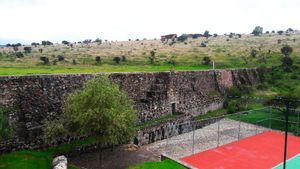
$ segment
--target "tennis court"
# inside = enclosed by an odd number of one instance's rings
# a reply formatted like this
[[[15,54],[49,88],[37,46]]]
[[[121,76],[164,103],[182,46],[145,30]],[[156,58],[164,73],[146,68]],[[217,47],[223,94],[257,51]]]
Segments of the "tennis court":
[[[205,151],[189,156],[181,158],[180,160],[193,166],[200,169],[278,169],[282,168],[283,157],[284,147],[284,134],[279,132],[267,131],[254,136],[247,137],[238,141],[233,142],[216,148]],[[300,137],[289,135],[288,141],[287,156],[287,169],[300,169]]]

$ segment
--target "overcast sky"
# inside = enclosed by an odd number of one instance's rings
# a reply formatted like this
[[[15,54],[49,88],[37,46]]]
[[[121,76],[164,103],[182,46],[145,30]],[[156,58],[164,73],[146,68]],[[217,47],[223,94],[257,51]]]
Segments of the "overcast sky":
[[[61,42],[62,40],[75,41],[98,38],[112,40],[123,40],[141,38],[157,38],[164,34],[175,33],[179,34],[186,33],[203,33],[206,29],[211,32],[220,34],[232,32],[241,33],[250,33],[256,25],[261,25],[265,30],[285,30],[290,27],[294,29],[300,29],[300,0],[0,0],[0,44],[20,42],[24,43],[39,42],[42,40],[49,40],[55,42]]]

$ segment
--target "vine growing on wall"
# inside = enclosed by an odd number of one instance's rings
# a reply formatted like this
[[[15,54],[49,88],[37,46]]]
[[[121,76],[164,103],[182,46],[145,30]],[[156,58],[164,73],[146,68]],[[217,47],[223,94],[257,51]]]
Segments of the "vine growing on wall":
[[[8,115],[11,109],[10,108],[2,107],[0,105],[0,141],[3,140],[5,140],[11,138],[13,134],[13,127],[9,122]]]

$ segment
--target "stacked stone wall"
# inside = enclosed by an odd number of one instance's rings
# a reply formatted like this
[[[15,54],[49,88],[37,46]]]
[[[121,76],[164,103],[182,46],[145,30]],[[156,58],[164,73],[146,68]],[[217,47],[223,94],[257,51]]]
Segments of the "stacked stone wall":
[[[121,89],[128,93],[129,97],[134,101],[138,114],[140,122],[143,122],[175,113],[180,112],[188,116],[193,116],[205,113],[208,111],[217,109],[223,106],[224,98],[224,91],[234,85],[238,86],[243,85],[254,85],[260,81],[260,72],[256,69],[239,69],[235,70],[197,71],[175,72],[139,73],[122,73],[100,74],[51,75],[21,76],[6,76],[0,77],[0,106],[13,107],[15,111],[10,113],[10,121],[15,127],[15,135],[13,139],[0,142],[0,150],[27,148],[32,149],[39,148],[42,144],[42,128],[46,121],[58,118],[62,111],[65,98],[75,90],[82,88],[87,80],[99,76],[107,75],[111,81],[119,85]]]

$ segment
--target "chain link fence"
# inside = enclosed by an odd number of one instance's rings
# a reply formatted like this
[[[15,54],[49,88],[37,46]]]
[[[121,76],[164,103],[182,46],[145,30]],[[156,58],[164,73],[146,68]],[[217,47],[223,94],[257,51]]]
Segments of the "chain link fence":
[[[175,125],[167,129],[166,133],[167,137],[165,144],[164,153],[173,158],[178,159],[204,151],[248,137],[253,136],[266,131],[273,130],[283,131],[285,127],[285,121],[283,112],[274,107],[264,107],[264,108],[246,111],[200,120]],[[289,131],[295,135],[300,135],[299,124],[300,110],[291,110],[289,122]],[[177,132],[176,136],[168,137],[175,134],[171,132]]]

